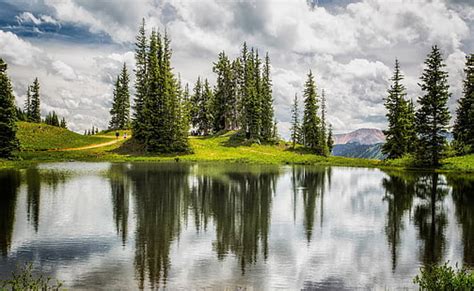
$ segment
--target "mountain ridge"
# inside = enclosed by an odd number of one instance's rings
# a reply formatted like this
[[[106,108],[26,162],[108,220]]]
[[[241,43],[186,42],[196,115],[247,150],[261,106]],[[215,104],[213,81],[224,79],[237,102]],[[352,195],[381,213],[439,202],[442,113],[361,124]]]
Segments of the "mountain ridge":
[[[338,134],[334,134],[334,144],[336,145],[353,143],[357,143],[363,145],[371,145],[385,142],[385,136],[382,131],[382,130],[374,128],[362,128],[355,130],[348,133]]]

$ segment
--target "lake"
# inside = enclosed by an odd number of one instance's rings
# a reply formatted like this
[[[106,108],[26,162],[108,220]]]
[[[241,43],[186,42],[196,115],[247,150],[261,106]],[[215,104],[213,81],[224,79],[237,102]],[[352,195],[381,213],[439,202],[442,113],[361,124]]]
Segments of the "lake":
[[[250,287],[256,289],[334,289],[415,287],[412,280],[421,265],[448,262],[474,266],[474,177],[417,172],[388,171],[360,168],[301,166],[264,166],[239,164],[131,163],[57,163],[40,165],[29,169],[0,171],[0,278],[7,278],[22,262],[32,262],[35,270],[59,279],[69,288],[171,288],[229,288]]]

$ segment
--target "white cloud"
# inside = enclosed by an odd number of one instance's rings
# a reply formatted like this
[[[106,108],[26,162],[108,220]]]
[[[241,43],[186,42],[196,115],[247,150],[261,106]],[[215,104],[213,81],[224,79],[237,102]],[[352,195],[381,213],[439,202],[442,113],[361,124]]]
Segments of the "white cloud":
[[[42,51],[32,45],[28,42],[23,40],[13,33],[0,30],[0,57],[4,58],[6,62],[12,65],[29,66],[33,67],[37,65],[38,60],[37,55],[42,53]]]
[[[282,132],[287,136],[291,102],[295,93],[301,94],[307,72],[312,69],[315,74],[318,88],[327,90],[329,119],[338,132],[364,127],[385,127],[383,102],[395,58],[400,58],[410,99],[416,99],[419,94],[417,83],[423,67],[423,62],[432,44],[438,44],[444,52],[454,99],[450,103],[452,111],[461,93],[461,80],[465,54],[474,49],[472,34],[474,6],[465,5],[456,8],[443,0],[398,0],[394,1],[364,0],[331,10],[321,7],[309,9],[305,0],[275,1],[164,0],[159,2],[150,0],[127,1],[45,0],[45,4],[56,13],[22,13],[17,18],[32,23],[59,21],[87,27],[91,32],[108,34],[117,45],[112,47],[63,43],[59,45],[37,40],[34,46],[11,33],[0,32],[0,52],[12,66],[18,67],[15,81],[22,86],[35,75],[42,75],[41,63],[54,75],[44,74],[41,79],[48,104],[66,103],[76,130],[88,128],[95,122],[95,126],[106,127],[113,82],[124,61],[130,70],[134,64],[132,48],[136,31],[142,17],[146,18],[149,32],[152,26],[166,27],[172,37],[173,65],[184,81],[193,83],[198,75],[214,79],[212,64],[220,50],[224,50],[232,57],[237,57],[243,40],[263,51],[269,51],[272,64],[276,116]],[[35,73],[25,70],[30,66],[34,67]],[[48,52],[48,57],[44,56],[43,50]]]

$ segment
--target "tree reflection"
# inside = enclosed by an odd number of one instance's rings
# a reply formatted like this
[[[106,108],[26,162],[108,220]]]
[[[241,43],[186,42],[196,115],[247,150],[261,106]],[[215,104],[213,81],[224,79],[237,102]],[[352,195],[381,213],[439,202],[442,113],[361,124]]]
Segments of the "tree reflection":
[[[404,175],[399,172],[395,173],[390,173],[388,177],[383,178],[382,183],[385,190],[385,197],[382,199],[388,203],[387,219],[386,222],[385,231],[391,252],[392,260],[392,271],[395,271],[397,264],[397,258],[398,256],[397,249],[400,243],[400,234],[405,227],[402,220],[405,213],[411,209],[415,192],[416,177],[412,175]]]
[[[261,252],[265,260],[268,255],[268,239],[270,220],[272,196],[274,192],[275,183],[277,175],[273,172],[227,172],[229,182],[224,182],[214,181],[214,189],[212,190],[211,207],[213,216],[216,226],[216,230],[217,236],[214,245],[218,258],[222,259],[226,253],[231,252],[235,254],[239,260],[242,273],[245,273],[246,265],[256,263],[259,252]]]
[[[20,185],[20,181],[21,177],[19,172],[15,170],[2,170],[0,173],[0,183],[1,187],[0,204],[0,252],[3,257],[7,256],[11,246],[11,242],[14,225],[17,196],[17,190]]]
[[[129,205],[129,199],[130,187],[128,178],[124,174],[126,168],[126,164],[112,164],[109,170],[108,176],[110,181],[112,202],[113,208],[113,213],[117,234],[121,236],[123,245],[127,242],[128,229]]]
[[[323,200],[326,183],[326,181],[330,181],[331,171],[327,168],[299,167],[293,167],[292,172],[292,178],[294,197],[296,197],[296,191],[301,190],[303,201],[303,210],[304,212],[303,223],[305,230],[305,234],[308,244],[311,240],[314,226],[316,208],[317,204],[317,199],[321,196],[320,203],[321,208],[320,211],[320,219],[321,225],[323,220]],[[296,203],[296,198],[294,198],[294,203]]]
[[[166,284],[170,262],[169,256],[171,243],[178,237],[181,226],[181,216],[186,207],[184,197],[189,190],[188,179],[189,166],[180,164],[172,165],[160,164],[156,165],[146,165],[134,164],[127,173],[133,185],[133,194],[135,199],[137,224],[136,237],[135,266],[140,288],[144,288],[145,277],[148,276],[150,288],[154,289]]]
[[[448,182],[451,187],[452,185],[452,195],[456,209],[456,217],[461,226],[462,230],[464,261],[465,264],[471,267],[474,267],[474,194],[474,179],[470,177],[448,176]]]
[[[426,265],[436,264],[439,263],[442,257],[445,245],[445,231],[447,224],[447,218],[445,210],[442,204],[444,199],[448,192],[444,182],[436,172],[428,175],[423,175],[417,180],[415,191],[418,198],[422,199],[421,203],[416,205],[414,213],[414,220],[419,232],[419,236],[423,243],[421,258],[422,262]]]
[[[39,219],[40,206],[41,184],[41,178],[39,170],[36,168],[30,168],[26,170],[27,199],[27,216],[28,220],[32,223],[34,228],[36,232],[38,231]]]

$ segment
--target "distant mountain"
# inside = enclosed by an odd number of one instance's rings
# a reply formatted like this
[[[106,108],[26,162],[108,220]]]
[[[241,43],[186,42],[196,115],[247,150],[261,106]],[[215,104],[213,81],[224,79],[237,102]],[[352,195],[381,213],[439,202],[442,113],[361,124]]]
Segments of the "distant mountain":
[[[383,143],[379,143],[370,145],[361,144],[357,143],[349,143],[347,144],[338,144],[334,145],[332,153],[335,156],[339,156],[359,158],[376,159],[383,159],[384,155],[382,154],[381,150]]]
[[[334,145],[332,153],[334,156],[338,156],[373,159],[383,159],[384,157],[381,151],[382,146],[385,141],[385,136],[381,130],[372,128],[363,128],[344,134],[338,134],[334,135]]]
[[[334,134],[334,144],[340,144],[357,143],[363,145],[370,145],[380,143],[385,143],[385,137],[382,131],[378,129],[372,128],[363,128],[344,134]]]

